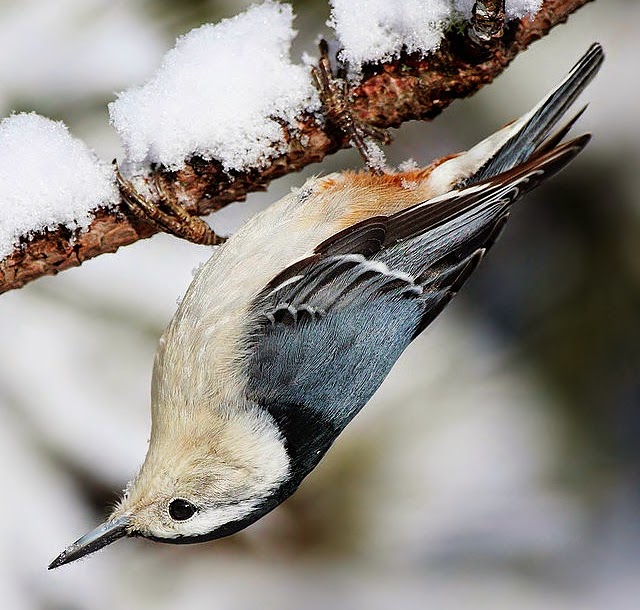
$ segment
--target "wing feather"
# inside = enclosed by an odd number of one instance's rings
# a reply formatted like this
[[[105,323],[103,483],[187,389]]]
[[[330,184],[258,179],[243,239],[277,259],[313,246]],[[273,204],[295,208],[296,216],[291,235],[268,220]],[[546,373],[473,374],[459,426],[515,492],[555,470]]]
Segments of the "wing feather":
[[[369,399],[407,345],[442,311],[468,278],[504,226],[511,205],[526,192],[569,162],[587,144],[587,135],[540,154],[527,163],[483,183],[458,190],[387,217],[377,217],[359,223],[321,243],[312,255],[296,263],[273,279],[252,303],[247,364],[249,398],[282,418],[282,425],[295,420],[286,414],[295,405],[315,420],[324,420],[330,430],[340,430]],[[318,452],[323,453],[333,439],[327,437]],[[290,436],[304,443],[298,429]],[[308,454],[298,446],[299,456]]]

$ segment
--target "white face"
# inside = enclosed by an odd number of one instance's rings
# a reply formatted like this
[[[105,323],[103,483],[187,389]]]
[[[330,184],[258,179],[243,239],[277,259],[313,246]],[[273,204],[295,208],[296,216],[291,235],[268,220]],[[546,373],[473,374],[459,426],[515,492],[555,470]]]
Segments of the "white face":
[[[210,495],[205,492],[197,494],[181,494],[175,497],[158,499],[154,502],[133,512],[131,516],[131,527],[139,534],[150,537],[166,539],[185,537],[201,536],[215,531],[227,524],[238,521],[250,515],[268,494],[238,500],[233,497],[226,499],[217,496],[214,503],[211,503]]]
[[[180,520],[172,519],[172,532],[179,531],[181,536],[197,536],[204,535],[217,530],[224,525],[241,520],[251,514],[262,499],[249,499],[244,501],[210,508],[198,509],[196,507],[193,516],[185,520]],[[177,505],[177,501],[173,500],[173,506]]]
[[[290,469],[289,460],[279,432],[272,420],[258,411],[248,411],[230,418],[214,428],[207,426],[207,435],[188,434],[186,430],[173,430],[171,434],[153,435],[147,456],[139,475],[130,485],[111,519],[125,515],[129,517],[130,531],[146,536],[165,539],[198,536],[208,534],[227,524],[247,517],[288,478]],[[168,438],[170,442],[161,442]]]

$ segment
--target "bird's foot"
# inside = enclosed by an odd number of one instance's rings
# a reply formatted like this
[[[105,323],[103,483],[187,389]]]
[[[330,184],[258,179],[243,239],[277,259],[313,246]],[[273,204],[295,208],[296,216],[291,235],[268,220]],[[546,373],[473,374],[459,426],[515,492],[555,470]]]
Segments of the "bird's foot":
[[[311,73],[314,84],[318,91],[326,120],[348,135],[352,145],[358,150],[369,170],[377,174],[384,173],[385,158],[384,154],[378,143],[389,144],[392,137],[386,130],[362,121],[353,115],[349,93],[349,86],[347,80],[339,76],[334,76],[331,67],[327,43],[324,39],[319,43],[320,57],[317,66],[312,67]]]
[[[187,212],[174,197],[169,195],[159,182],[157,175],[153,179],[153,188],[156,195],[155,202],[139,194],[130,181],[124,178],[114,160],[116,179],[122,198],[134,216],[150,224],[157,229],[198,244],[207,245],[217,245],[224,242],[225,238],[218,236],[204,220]]]
[[[485,50],[487,50],[494,46],[503,36],[505,23],[505,0],[476,0],[473,6],[471,19],[467,32],[468,37],[475,46]]]

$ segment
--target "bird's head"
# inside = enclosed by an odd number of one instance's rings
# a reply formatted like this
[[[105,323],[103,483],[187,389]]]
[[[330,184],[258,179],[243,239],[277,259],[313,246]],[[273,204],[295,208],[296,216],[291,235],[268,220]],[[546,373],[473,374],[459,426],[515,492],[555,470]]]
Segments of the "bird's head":
[[[280,503],[289,493],[284,492],[289,480],[289,459],[278,430],[271,420],[255,410],[233,408],[234,417],[226,417],[223,411],[193,418],[186,409],[180,416],[164,421],[154,421],[148,452],[139,474],[127,487],[122,498],[107,521],[69,546],[48,567],[55,568],[90,554],[124,536],[139,536],[166,543],[191,543],[222,537],[243,529]]]

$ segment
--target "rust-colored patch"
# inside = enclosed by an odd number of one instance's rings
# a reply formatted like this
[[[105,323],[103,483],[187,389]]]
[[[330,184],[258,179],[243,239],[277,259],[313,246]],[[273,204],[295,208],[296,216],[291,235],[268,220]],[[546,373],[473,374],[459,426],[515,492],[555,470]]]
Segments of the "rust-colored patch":
[[[323,178],[319,180],[318,189],[319,192],[326,191],[336,187],[337,183],[335,179],[331,178]]]
[[[390,215],[431,198],[434,194],[430,179],[431,172],[440,164],[459,155],[455,154],[441,158],[424,168],[414,169],[403,172],[390,173],[379,176],[366,171],[356,172],[347,171],[342,174],[342,179],[339,184],[339,188],[347,192],[342,192],[342,198],[347,200],[344,211],[339,220],[340,227],[344,228],[370,217],[381,215]],[[336,186],[335,180],[331,186]]]

